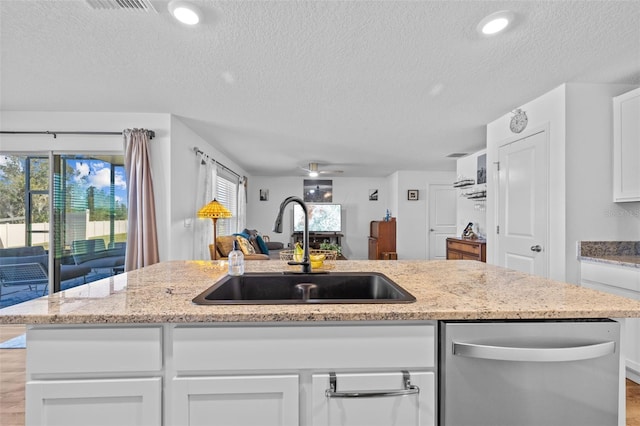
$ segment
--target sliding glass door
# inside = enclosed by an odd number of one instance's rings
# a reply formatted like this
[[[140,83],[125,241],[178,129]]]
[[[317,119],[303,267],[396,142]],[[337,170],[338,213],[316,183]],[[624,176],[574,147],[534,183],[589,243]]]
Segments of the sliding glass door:
[[[119,273],[123,270],[127,225],[127,188],[122,155],[58,154],[21,155],[0,153],[0,272],[0,308],[49,293],[55,292]]]

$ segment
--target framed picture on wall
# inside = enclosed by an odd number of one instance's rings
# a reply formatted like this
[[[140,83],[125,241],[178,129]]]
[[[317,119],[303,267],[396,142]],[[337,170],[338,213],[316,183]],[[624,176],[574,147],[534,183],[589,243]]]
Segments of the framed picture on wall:
[[[369,201],[378,201],[378,189],[370,189],[369,192]]]
[[[304,193],[303,202],[332,203],[332,180],[306,180],[306,178],[303,182],[303,195]]]
[[[415,201],[419,199],[419,190],[408,190],[408,200],[413,201]]]
[[[259,192],[259,197],[260,201],[268,201],[269,199],[269,190],[267,189],[260,189]]]
[[[486,183],[487,176],[486,159],[486,154],[484,154],[477,157],[477,184],[482,184]]]

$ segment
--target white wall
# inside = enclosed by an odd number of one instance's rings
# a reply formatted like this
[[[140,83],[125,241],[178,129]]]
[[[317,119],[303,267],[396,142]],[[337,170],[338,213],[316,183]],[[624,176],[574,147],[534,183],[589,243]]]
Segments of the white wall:
[[[529,121],[527,129],[519,135],[511,134],[508,124],[513,114],[507,113],[487,125],[488,200],[495,200],[497,173],[492,164],[498,160],[498,149],[501,145],[521,139],[544,127],[549,129],[549,276],[555,279],[577,283],[578,271],[575,248],[577,241],[594,239],[605,240],[640,240],[640,228],[637,214],[633,215],[633,207],[621,207],[612,203],[612,97],[632,89],[629,85],[572,84],[562,85],[522,106],[514,107],[526,111]],[[487,201],[487,258],[489,263],[495,263],[495,231],[497,212],[494,202]],[[621,208],[629,213],[616,214]]]
[[[429,259],[429,235],[428,228],[429,224],[428,193],[427,189],[430,184],[443,184],[452,185],[455,180],[456,173],[452,171],[398,171],[392,175],[392,181],[395,185],[396,199],[392,204],[396,205],[393,215],[397,218],[397,242],[396,247],[399,259]],[[415,201],[407,200],[407,190],[419,190],[419,199]]]
[[[481,201],[471,200],[465,197],[458,197],[457,208],[456,235],[461,235],[468,223],[472,222],[474,225],[473,229],[478,235],[482,237],[486,236],[487,231],[486,224],[486,201]],[[456,179],[462,177],[471,178],[477,181],[477,161],[479,156],[486,154],[486,149],[461,158],[457,159],[457,174]],[[468,191],[469,187],[458,190],[458,195],[464,191]],[[479,185],[486,187],[486,184]],[[486,166],[489,167],[489,162]]]
[[[613,141],[612,98],[636,88],[636,86],[620,85],[568,84],[566,100],[567,129],[566,200],[566,279],[570,282],[578,283],[580,266],[576,256],[576,246],[579,241],[640,241],[640,202],[630,203],[613,203]]]
[[[246,175],[245,171],[194,132],[176,116],[171,116],[171,136],[170,163],[166,169],[170,176],[170,187],[171,201],[165,213],[168,218],[167,225],[167,231],[171,237],[171,245],[168,249],[168,259],[175,260],[184,260],[193,259],[194,226],[186,226],[185,221],[190,220],[194,221],[203,219],[196,219],[196,212],[203,206],[196,206],[196,197],[199,157],[194,153],[193,148],[197,147],[212,158],[228,167],[241,176]]]
[[[396,247],[399,259],[427,259],[429,255],[428,250],[428,228],[427,189],[429,184],[435,183],[452,184],[455,179],[455,172],[399,171],[385,178],[361,178],[333,177],[333,202],[343,204],[343,252],[348,259],[367,259],[369,230],[371,220],[382,220],[388,208],[397,219],[397,238]],[[291,215],[292,207],[288,207],[284,217],[284,232],[280,236],[271,231],[281,202],[287,197],[292,195],[302,197],[302,188],[304,177],[284,177],[280,178],[252,176],[249,180],[247,215],[247,226],[270,236],[273,241],[289,242],[292,223]],[[407,201],[408,189],[419,189],[419,201]],[[379,201],[368,201],[369,189],[379,189]],[[259,189],[269,189],[269,201],[259,201]]]
[[[389,178],[363,178],[331,177],[322,179],[329,179],[333,181],[333,203],[342,204],[342,224],[344,237],[342,241],[342,252],[349,259],[368,259],[368,247],[369,225],[372,220],[382,220],[387,209],[391,209]],[[303,185],[304,177],[275,177],[253,176],[248,180],[247,215],[247,228],[256,229],[264,235],[269,235],[272,241],[284,242],[285,246],[289,243],[292,230],[292,205],[287,206],[283,219],[283,234],[276,234],[272,230],[281,202],[289,196],[297,196],[303,199]],[[263,201],[259,200],[259,189],[269,189],[269,201]],[[378,189],[378,201],[369,201],[369,189]]]
[[[496,263],[496,241],[497,210],[494,203],[497,198],[497,185],[498,173],[494,165],[499,159],[498,148],[503,145],[526,137],[534,133],[539,129],[548,126],[549,146],[549,229],[548,241],[549,277],[560,280],[565,280],[565,139],[565,84],[521,106],[513,107],[522,109],[526,112],[528,119],[528,125],[525,131],[518,135],[513,134],[510,130],[509,126],[512,114],[509,112],[487,125],[487,148],[488,182],[487,189],[488,193],[487,210],[487,263]]]
[[[4,130],[38,131],[42,130],[93,131],[120,131],[126,128],[147,128],[157,133],[151,144],[151,158],[156,206],[161,261],[177,259],[191,259],[193,255],[193,228],[185,228],[185,219],[195,218],[195,201],[197,156],[192,152],[195,146],[241,175],[247,175],[236,163],[220,153],[215,146],[202,139],[177,117],[165,114],[69,112],[29,112],[1,111],[0,116],[0,127]],[[343,220],[344,232],[343,249],[346,256],[353,259],[367,259],[368,253],[369,223],[373,220],[382,220],[388,208],[398,219],[398,235],[397,244],[399,257],[406,259],[428,259],[427,236],[427,188],[430,183],[452,183],[455,179],[455,172],[422,172],[402,171],[385,178],[333,178],[334,192],[333,202],[343,204]],[[289,195],[302,196],[303,177],[286,177],[282,178],[249,176],[248,184],[247,227],[257,229],[277,241],[288,242],[290,230],[278,236],[271,231],[281,201]],[[50,136],[22,135],[1,135],[0,140],[0,151],[18,153],[47,151],[82,153],[94,152],[123,154],[123,136],[82,136],[60,135],[55,139]],[[419,189],[420,201],[407,201],[407,189]],[[258,193],[261,188],[270,190],[269,202],[260,202]],[[378,201],[368,201],[369,189],[379,189]],[[285,216],[285,224],[292,224],[289,211]]]

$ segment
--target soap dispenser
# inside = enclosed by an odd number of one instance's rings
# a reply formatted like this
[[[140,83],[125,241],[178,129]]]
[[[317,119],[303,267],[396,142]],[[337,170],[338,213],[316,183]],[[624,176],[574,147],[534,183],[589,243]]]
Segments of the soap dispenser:
[[[245,270],[244,261],[244,255],[242,251],[238,247],[238,243],[235,239],[233,242],[233,250],[229,253],[228,258],[228,274],[234,276],[239,276],[244,274],[244,268]]]

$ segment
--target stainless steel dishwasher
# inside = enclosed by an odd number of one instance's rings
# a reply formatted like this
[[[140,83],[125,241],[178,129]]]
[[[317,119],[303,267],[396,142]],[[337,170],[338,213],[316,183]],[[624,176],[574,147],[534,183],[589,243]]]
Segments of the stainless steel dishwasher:
[[[618,322],[609,320],[563,321],[466,322],[446,321],[440,323],[440,401],[439,412],[440,426],[587,426],[618,426],[619,365],[620,359],[619,346],[620,332]]]

